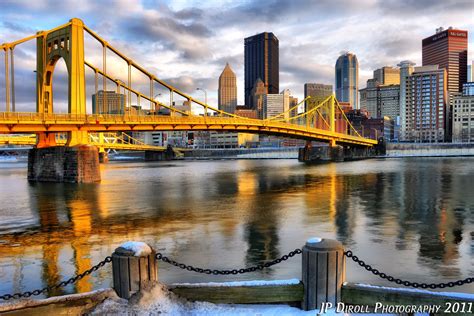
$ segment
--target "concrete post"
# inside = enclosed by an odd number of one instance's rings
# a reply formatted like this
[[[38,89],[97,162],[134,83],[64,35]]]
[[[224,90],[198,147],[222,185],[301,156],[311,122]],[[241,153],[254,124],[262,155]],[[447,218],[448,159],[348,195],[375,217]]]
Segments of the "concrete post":
[[[334,307],[341,299],[341,291],[342,285],[345,279],[345,262],[344,249],[341,243],[335,240],[316,238],[311,238],[306,243],[302,251],[302,279],[304,286],[304,295],[302,305],[302,309],[307,311],[310,310],[320,309],[322,303],[331,303]]]
[[[120,247],[118,247],[112,255],[113,287],[119,297],[129,299],[134,294],[140,291],[147,284],[158,281],[158,272],[157,261],[155,257],[156,252],[152,250],[151,254],[144,256],[135,256],[133,251]]]

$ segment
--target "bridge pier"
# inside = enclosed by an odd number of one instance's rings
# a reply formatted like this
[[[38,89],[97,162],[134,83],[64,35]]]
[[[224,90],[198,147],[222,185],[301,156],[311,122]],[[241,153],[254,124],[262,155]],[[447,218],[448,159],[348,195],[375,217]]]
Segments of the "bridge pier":
[[[172,160],[175,158],[175,154],[172,147],[168,146],[166,150],[167,151],[153,151],[149,150],[145,151],[145,161],[159,161]]]
[[[57,146],[41,148],[34,148],[29,151],[28,156],[28,180],[32,182],[55,182],[78,183],[92,183],[101,181],[98,148],[94,146],[82,145],[72,147],[62,146]]]
[[[335,162],[339,162],[355,160],[365,159],[377,156],[378,152],[375,148],[359,147],[355,146],[351,147],[344,147],[339,145],[331,146],[315,146],[313,147],[308,145],[303,148],[300,148],[298,158],[299,162],[314,163]]]

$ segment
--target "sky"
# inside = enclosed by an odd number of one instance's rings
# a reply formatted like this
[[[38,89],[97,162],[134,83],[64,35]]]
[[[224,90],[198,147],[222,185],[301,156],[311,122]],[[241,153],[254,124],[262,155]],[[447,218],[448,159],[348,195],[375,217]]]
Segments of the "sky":
[[[287,88],[301,100],[303,96],[303,85],[308,82],[334,85],[334,65],[341,51],[349,51],[356,54],[359,62],[359,88],[363,88],[375,69],[385,66],[395,66],[402,60],[411,60],[421,66],[421,39],[434,34],[437,27],[452,27],[469,31],[469,64],[473,60],[474,0],[435,1],[429,0],[329,0],[311,1],[307,0],[207,1],[103,0],[62,1],[42,0],[0,0],[0,43],[12,41],[63,24],[73,17],[81,18],[85,24],[130,58],[158,77],[195,97],[204,101],[204,93],[195,88],[206,89],[209,105],[217,105],[218,78],[226,63],[230,64],[237,76],[238,92],[238,104],[244,104],[244,38],[263,32],[272,32],[279,38],[280,60],[280,91]],[[35,45],[31,42],[15,49],[15,78],[18,109],[25,110],[34,98]],[[65,102],[66,67],[62,65],[57,67],[54,82],[58,103]],[[99,63],[101,59],[100,48],[86,43],[86,59]],[[112,60],[106,66],[121,79],[125,68]],[[4,56],[0,52],[0,85],[4,79]],[[4,100],[4,90],[0,94],[0,100]],[[2,101],[0,110],[5,107]],[[88,81],[88,87],[94,83]]]

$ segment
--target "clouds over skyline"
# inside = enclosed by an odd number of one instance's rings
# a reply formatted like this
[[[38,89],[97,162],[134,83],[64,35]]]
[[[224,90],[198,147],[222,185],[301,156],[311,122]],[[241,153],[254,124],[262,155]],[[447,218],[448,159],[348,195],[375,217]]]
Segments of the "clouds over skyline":
[[[473,27],[474,4],[469,0],[448,1],[408,0],[312,1],[308,0],[232,1],[200,1],[111,0],[103,1],[83,0],[80,5],[71,0],[55,1],[16,1],[4,0],[1,5],[0,20],[0,42],[7,42],[20,38],[37,30],[49,29],[66,22],[73,17],[81,18],[88,26],[147,69],[152,71],[161,79],[166,80],[196,97],[202,99],[202,93],[194,89],[198,87],[207,88],[209,102],[214,105],[217,100],[217,80],[226,62],[230,63],[238,78],[238,101],[243,104],[244,78],[243,60],[244,38],[264,31],[273,32],[280,40],[280,90],[288,88],[300,99],[303,94],[304,82],[314,82],[334,84],[334,65],[341,51],[346,50],[353,52],[358,56],[360,69],[359,88],[364,87],[373,70],[385,65],[396,66],[401,60],[410,59],[421,65],[421,40],[433,34],[438,26],[466,29],[472,33]],[[473,60],[473,34],[469,35],[469,61]]]

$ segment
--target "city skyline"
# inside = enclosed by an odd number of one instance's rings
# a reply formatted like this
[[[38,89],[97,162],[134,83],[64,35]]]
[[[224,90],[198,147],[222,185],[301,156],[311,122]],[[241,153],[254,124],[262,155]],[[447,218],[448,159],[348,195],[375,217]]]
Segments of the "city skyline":
[[[195,87],[207,88],[209,104],[217,105],[218,75],[227,61],[232,65],[237,77],[238,95],[238,104],[243,104],[244,96],[243,38],[262,32],[272,32],[280,39],[280,90],[290,89],[295,96],[302,100],[304,83],[311,82],[334,85],[334,65],[341,50],[347,50],[355,53],[359,60],[360,73],[359,78],[361,89],[374,70],[383,66],[394,66],[403,60],[409,59],[421,66],[421,40],[434,33],[438,26],[472,30],[472,5],[469,1],[427,2],[345,2],[334,4],[325,1],[311,4],[277,1],[272,5],[254,2],[240,2],[236,4],[219,2],[165,2],[143,1],[113,2],[106,6],[86,0],[79,9],[72,1],[64,1],[59,6],[51,1],[40,3],[31,3],[24,1],[2,3],[0,30],[0,41],[8,42],[37,30],[46,29],[65,22],[73,16],[77,16],[99,33],[108,36],[111,44],[123,50],[146,68],[152,69],[158,77],[184,90],[197,99],[204,98]],[[17,66],[18,78],[26,82],[35,79],[28,73],[21,73],[23,67],[18,60]],[[474,59],[472,34],[470,33],[468,63]],[[277,17],[286,23],[275,23],[273,17]],[[23,25],[21,21],[27,19],[30,26]],[[32,51],[25,50],[23,55],[28,56]],[[416,15],[423,10],[423,18]],[[63,15],[55,14],[60,9]],[[266,18],[257,18],[260,13]],[[109,16],[105,21],[102,16]]]

